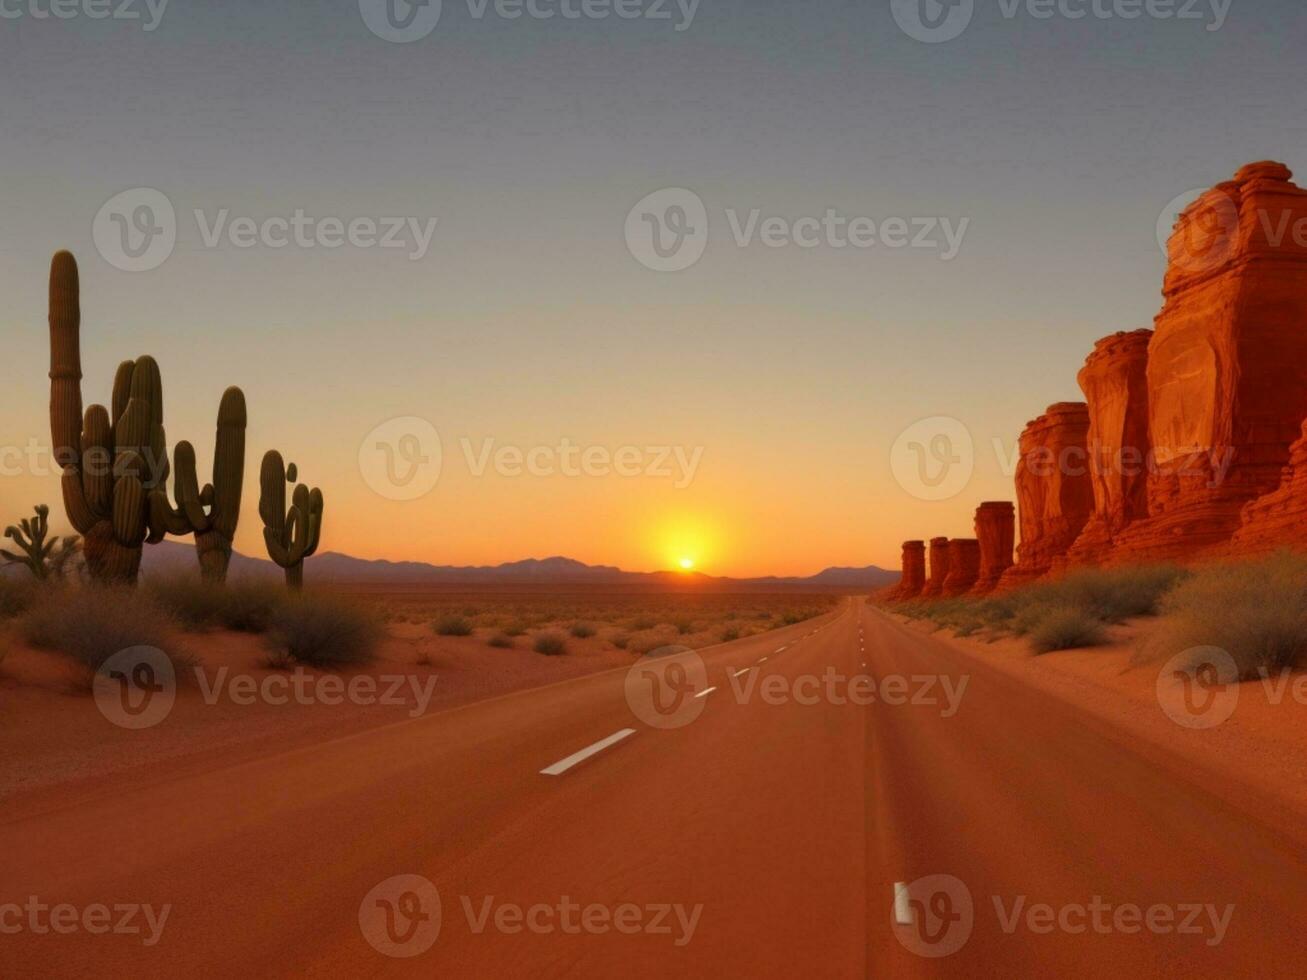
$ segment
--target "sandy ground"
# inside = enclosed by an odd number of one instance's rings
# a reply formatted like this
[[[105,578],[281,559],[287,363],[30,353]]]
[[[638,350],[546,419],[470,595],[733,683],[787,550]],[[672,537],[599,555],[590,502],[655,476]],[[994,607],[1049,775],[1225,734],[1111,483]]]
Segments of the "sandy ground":
[[[1307,698],[1293,696],[1295,683],[1300,692],[1307,695],[1307,672],[1298,671],[1271,682],[1249,681],[1234,686],[1239,695],[1229,718],[1208,728],[1192,729],[1176,724],[1159,705],[1157,687],[1161,664],[1139,662],[1138,651],[1147,647],[1149,634],[1160,627],[1161,620],[1142,618],[1109,629],[1110,643],[1099,647],[1034,655],[1025,640],[1011,637],[991,641],[955,637],[949,629],[934,632],[931,624],[895,616],[891,617],[908,628],[944,641],[960,653],[1000,669],[1038,692],[1084,708],[1108,726],[1125,731],[1158,750],[1176,754],[1194,766],[1236,778],[1307,816]]]
[[[294,688],[271,687],[272,699],[263,697],[263,685],[273,677],[295,682],[294,672],[269,670],[262,665],[268,651],[262,637],[218,631],[185,637],[187,649],[197,657],[204,681],[183,670],[173,709],[158,725],[133,731],[109,722],[72,668],[56,655],[27,648],[9,630],[0,639],[0,648],[9,651],[0,664],[0,800],[9,814],[38,811],[56,796],[63,802],[158,779],[160,766],[177,777],[319,742],[353,732],[629,664],[636,658],[598,639],[567,638],[568,654],[549,658],[530,650],[529,637],[519,637],[513,649],[491,648],[486,641],[493,630],[467,637],[437,637],[427,624],[390,624],[376,661],[365,669],[334,673],[302,669],[306,703],[298,703]],[[377,679],[374,691],[355,686],[356,697],[349,696],[350,682],[365,675]],[[258,692],[251,699],[239,685],[255,685]]]

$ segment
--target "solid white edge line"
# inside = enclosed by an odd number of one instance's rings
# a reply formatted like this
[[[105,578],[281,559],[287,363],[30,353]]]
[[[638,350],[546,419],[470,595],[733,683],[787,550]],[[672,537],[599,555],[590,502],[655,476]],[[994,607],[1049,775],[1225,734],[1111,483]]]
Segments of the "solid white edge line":
[[[699,692],[694,695],[695,698],[703,698],[717,690],[717,687],[713,686],[705,689]]]
[[[747,672],[752,668],[746,667],[734,672],[733,676],[738,677]]]
[[[915,920],[909,903],[910,895],[906,882],[896,882],[894,886],[894,911],[896,923],[902,925],[911,925]]]
[[[541,775],[559,775],[596,754],[634,734],[636,730],[627,728],[607,737],[561,760],[541,771]]]

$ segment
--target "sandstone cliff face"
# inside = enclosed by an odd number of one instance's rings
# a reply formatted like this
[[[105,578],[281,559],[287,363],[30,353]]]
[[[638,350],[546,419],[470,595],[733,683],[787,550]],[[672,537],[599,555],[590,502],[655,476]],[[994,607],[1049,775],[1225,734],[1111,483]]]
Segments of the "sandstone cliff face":
[[[951,539],[948,546],[948,574],[943,585],[942,594],[950,597],[963,595],[973,588],[979,576],[980,558],[979,540],[975,539]]]
[[[1064,556],[1085,526],[1093,509],[1093,494],[1087,457],[1089,418],[1086,403],[1063,402],[1051,405],[1045,414],[1028,424],[1020,438],[1016,480],[1021,537],[1017,563],[1002,575],[1000,587],[1007,588],[1023,584],[1048,572],[1057,560]]]
[[[1232,181],[1214,187],[1182,214],[1169,244],[1169,264],[1164,287],[1165,303],[1149,348],[1147,372],[1150,437],[1154,463],[1147,485],[1149,519],[1132,524],[1116,543],[1110,561],[1196,558],[1222,550],[1238,529],[1244,504],[1276,489],[1307,410],[1307,204],[1307,192],[1290,183],[1291,172],[1279,163],[1256,163],[1242,168]]]
[[[902,548],[902,576],[900,582],[891,592],[891,598],[901,600],[917,597],[925,586],[926,574],[925,542],[920,540],[904,541]]]
[[[1107,556],[1116,537],[1132,522],[1148,517],[1147,478],[1151,462],[1149,428],[1147,367],[1149,347],[1154,332],[1149,329],[1118,333],[1098,341],[1078,375],[1078,382],[1085,395],[1089,412],[1088,447],[1089,472],[1094,504],[1092,515],[1066,556],[1066,565],[1100,564]]]
[[[921,593],[921,597],[937,597],[943,594],[943,588],[949,572],[949,539],[945,537],[938,537],[930,540],[929,558],[930,562],[929,577]]]
[[[1247,504],[1242,511],[1240,528],[1233,537],[1230,551],[1237,555],[1267,553],[1283,548],[1307,550],[1307,422],[1304,422],[1300,437],[1291,447],[1289,464],[1284,468],[1280,486],[1274,491]]]
[[[979,550],[979,565],[977,579],[971,591],[973,595],[983,595],[993,590],[998,584],[1004,572],[1012,566],[1015,535],[1015,507],[1011,501],[981,503],[975,514],[975,527]]]

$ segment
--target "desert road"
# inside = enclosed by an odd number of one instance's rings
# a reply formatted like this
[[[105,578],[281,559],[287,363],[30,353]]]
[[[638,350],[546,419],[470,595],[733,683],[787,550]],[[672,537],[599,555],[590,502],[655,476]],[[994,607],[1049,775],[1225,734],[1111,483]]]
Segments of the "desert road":
[[[1007,674],[852,599],[822,618],[702,651],[703,675],[675,671],[660,690],[620,669],[510,695],[221,769],[169,778],[37,813],[0,814],[0,928],[33,896],[48,904],[169,907],[154,944],[148,935],[0,931],[0,976],[157,976],[742,977],[1085,976],[1300,975],[1306,959],[1307,837],[1262,800],[1108,728],[1076,707],[1051,701]],[[630,691],[649,690],[675,725],[652,727],[630,701]]]

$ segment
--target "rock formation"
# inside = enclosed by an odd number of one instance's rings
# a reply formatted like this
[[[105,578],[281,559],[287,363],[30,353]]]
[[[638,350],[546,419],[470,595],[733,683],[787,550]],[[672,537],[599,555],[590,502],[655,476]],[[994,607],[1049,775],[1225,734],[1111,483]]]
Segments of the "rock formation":
[[[930,574],[920,594],[922,598],[937,597],[943,594],[943,587],[949,573],[949,539],[945,537],[931,538],[929,552],[930,566],[929,570]]]
[[[1165,300],[1149,349],[1147,369],[1150,437],[1154,457],[1147,484],[1148,519],[1132,524],[1118,539],[1109,558],[1114,562],[1193,558],[1222,551],[1238,529],[1245,504],[1277,489],[1307,410],[1307,205],[1307,192],[1290,182],[1291,172],[1281,164],[1264,162],[1242,167],[1232,180],[1211,189],[1181,215],[1168,246],[1169,264],[1164,287]]]
[[[890,598],[896,600],[915,598],[921,593],[926,581],[925,543],[920,540],[905,541],[902,546],[902,576],[900,582],[890,593]]]
[[[985,595],[997,586],[1002,575],[1012,565],[1015,534],[1015,507],[1011,501],[981,503],[975,514],[975,530],[979,544],[979,566],[977,579],[971,591],[973,595]]]
[[[942,594],[950,597],[964,595],[974,587],[979,576],[980,560],[980,547],[978,539],[951,539],[948,546],[948,573],[943,585]]]
[[[1081,532],[1093,510],[1093,495],[1087,459],[1088,409],[1084,402],[1064,402],[1050,405],[1046,413],[1028,424],[1020,437],[1016,481],[1021,537],[1017,563],[1002,575],[1000,587],[1005,589],[1026,583],[1048,572],[1056,560],[1063,557]]]
[[[1150,458],[1147,364],[1152,330],[1120,332],[1098,341],[1077,377],[1086,398],[1089,412],[1088,459],[1094,506],[1090,520],[1066,555],[1067,565],[1098,564],[1106,558],[1116,537],[1129,523],[1148,517],[1147,480]]]
[[[1289,464],[1284,469],[1280,486],[1274,491],[1247,504],[1242,511],[1241,524],[1231,543],[1231,551],[1236,554],[1259,554],[1286,548],[1307,551],[1307,421],[1301,429],[1302,435],[1291,447]]]

